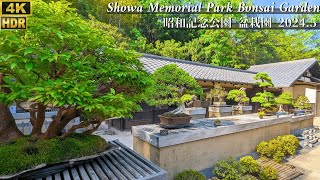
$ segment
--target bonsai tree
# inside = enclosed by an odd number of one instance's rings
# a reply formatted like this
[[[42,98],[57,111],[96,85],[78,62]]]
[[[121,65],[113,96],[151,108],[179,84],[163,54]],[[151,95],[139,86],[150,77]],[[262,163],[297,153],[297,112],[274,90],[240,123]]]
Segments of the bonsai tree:
[[[244,103],[249,101],[251,99],[246,96],[245,87],[244,89],[243,87],[238,90],[238,89],[231,90],[228,92],[227,99],[231,100],[229,99],[236,101],[234,102],[238,102],[237,110],[241,115],[243,112],[242,107],[244,104]]]
[[[312,108],[311,107],[311,105],[308,98],[305,96],[298,96],[298,98],[293,102],[293,106],[298,109],[300,110],[304,110]]]
[[[235,100],[233,101],[238,102],[238,106],[243,106],[245,102],[247,102],[251,99],[247,97],[245,90],[245,88],[242,88],[238,89],[230,90],[227,95],[227,99],[231,100]]]
[[[254,76],[255,81],[256,80],[257,80],[256,84],[260,87],[264,88],[269,87],[274,87],[274,85],[272,81],[272,78],[270,77],[269,76],[267,73],[263,72],[260,72],[258,73]]]
[[[225,97],[226,97],[227,93],[225,89],[226,88],[220,87],[222,86],[218,83],[215,83],[214,88],[210,90],[210,97],[213,98],[217,98],[217,102],[223,102]]]
[[[274,106],[276,105],[275,98],[274,94],[272,92],[268,92],[265,88],[272,87],[275,85],[272,83],[272,79],[269,77],[267,73],[261,72],[254,76],[254,79],[257,80],[256,84],[260,87],[262,87],[263,92],[257,92],[255,96],[251,98],[252,102],[256,102],[260,103],[261,107],[264,107],[259,109],[259,111],[261,111],[265,112],[264,115],[267,112],[273,112]]]
[[[139,109],[138,103],[142,100],[147,89],[150,85],[151,80],[147,72],[143,71],[143,66],[138,59],[136,53],[118,48],[115,40],[107,31],[100,29],[99,23],[91,20],[84,20],[77,14],[73,8],[69,8],[67,2],[52,2],[48,4],[42,1],[38,0],[33,2],[34,12],[29,18],[28,30],[22,31],[0,31],[0,103],[0,141],[8,141],[23,135],[17,129],[12,114],[8,110],[8,106],[15,102],[18,107],[21,102],[32,102],[29,108],[24,110],[30,113],[30,121],[33,127],[31,136],[48,139],[58,136],[66,136],[72,133],[77,129],[87,127],[94,127],[84,132],[89,134],[96,130],[103,121],[109,118],[130,116],[132,112]],[[45,133],[41,131],[45,118],[46,108],[56,108],[59,110]],[[83,114],[87,120],[73,127],[64,134],[63,130],[70,121]]]
[[[282,93],[279,97],[276,98],[276,102],[279,106],[279,112],[284,112],[283,107],[283,105],[289,105],[293,103],[293,97],[292,93],[288,92],[286,92]]]
[[[152,76],[154,81],[154,85],[152,90],[151,95],[147,100],[147,104],[151,105],[159,106],[170,105],[168,106],[175,105],[179,106],[174,110],[169,113],[171,114],[180,114],[185,113],[185,102],[192,100],[193,95],[202,95],[202,88],[198,84],[196,80],[181,68],[174,64],[169,64],[157,69]]]

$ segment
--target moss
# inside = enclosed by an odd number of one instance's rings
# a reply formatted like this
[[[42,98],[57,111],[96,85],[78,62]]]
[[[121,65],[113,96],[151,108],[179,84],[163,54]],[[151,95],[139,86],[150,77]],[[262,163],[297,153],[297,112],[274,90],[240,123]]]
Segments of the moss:
[[[17,140],[11,143],[4,143],[0,144],[0,175],[12,174],[44,163],[48,164],[52,164],[57,163],[74,158],[78,158],[84,156],[88,156],[106,150],[107,144],[105,140],[99,136],[91,135],[78,134],[74,134],[67,138],[63,138],[59,137],[47,140],[42,139],[38,140],[30,137],[24,137]]]
[[[175,180],[206,180],[206,177],[201,173],[197,171],[193,170],[187,170],[183,171],[177,174],[175,178]]]

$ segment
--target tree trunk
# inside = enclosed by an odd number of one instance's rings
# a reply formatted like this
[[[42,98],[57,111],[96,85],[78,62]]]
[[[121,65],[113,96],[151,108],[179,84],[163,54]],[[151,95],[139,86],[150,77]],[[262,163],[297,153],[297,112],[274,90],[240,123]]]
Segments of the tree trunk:
[[[171,111],[170,112],[170,113],[175,114],[187,113],[186,112],[185,104],[183,103],[184,104],[180,105],[175,109]]]
[[[15,120],[12,115],[10,111],[8,106],[1,104],[0,105],[0,142],[6,142],[11,141],[19,137],[22,137],[23,135],[23,134],[17,127],[15,123]]]
[[[60,108],[57,114],[53,119],[53,120],[50,124],[45,134],[45,138],[48,139],[61,135],[61,134],[63,130],[70,121],[75,118],[80,116],[80,110],[75,109],[78,107],[74,106],[70,106],[72,107],[64,108]]]
[[[42,132],[41,132],[45,118],[46,108],[46,106],[40,103],[38,103],[37,106],[37,111],[35,108],[31,108],[30,111],[30,121],[31,121],[33,126],[32,130],[31,135],[37,137],[42,135]],[[32,118],[33,120],[33,121],[31,120]]]
[[[10,141],[23,136],[23,134],[17,127],[15,123],[15,120],[12,115],[8,106],[3,104],[0,104],[0,142],[5,142]],[[10,93],[10,89],[2,87],[1,86],[5,84],[3,81],[4,74],[0,73],[0,91],[6,93]]]

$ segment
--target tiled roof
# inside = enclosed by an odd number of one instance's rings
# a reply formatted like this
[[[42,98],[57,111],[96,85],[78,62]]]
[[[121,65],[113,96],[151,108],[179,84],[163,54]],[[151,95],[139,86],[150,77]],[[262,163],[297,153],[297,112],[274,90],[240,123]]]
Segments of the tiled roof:
[[[30,172],[19,177],[17,179],[49,179],[80,180],[87,180],[91,179],[98,180],[144,180],[148,179],[163,180],[167,180],[167,172],[159,167],[153,163],[145,159],[141,156],[121,143],[117,139],[116,141],[112,141],[109,143],[117,148],[109,151],[105,154],[90,160],[72,164],[68,166],[59,165],[51,167],[45,167],[41,169]]]
[[[147,54],[143,54],[140,60],[144,65],[145,69],[150,73],[153,73],[157,69],[165,65],[173,63],[177,65],[183,69],[196,79],[198,80],[223,82],[238,83],[254,84],[254,79],[253,77],[256,73],[244,70],[241,70],[232,68],[220,67],[207,64],[199,63],[183,60],[181,60],[159,56]]]
[[[252,66],[247,70],[251,71],[258,72],[266,72],[272,79],[275,86],[276,87],[289,87],[296,81],[309,69],[318,62],[316,58],[312,58],[310,59],[304,59],[300,60],[290,61],[276,63],[257,65]]]

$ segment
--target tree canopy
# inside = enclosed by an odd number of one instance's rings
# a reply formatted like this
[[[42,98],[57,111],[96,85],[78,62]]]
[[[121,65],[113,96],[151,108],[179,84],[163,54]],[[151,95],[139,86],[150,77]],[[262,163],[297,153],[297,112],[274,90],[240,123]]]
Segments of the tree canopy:
[[[107,14],[106,9],[110,0],[99,1],[93,0],[83,0],[79,1],[71,0],[67,0],[76,8],[78,13],[88,19],[91,15],[98,20],[112,25],[118,27],[117,31],[125,36],[129,46],[139,52],[155,54],[163,56],[205,63],[220,66],[224,66],[242,69],[246,69],[252,65],[295,60],[299,59],[315,57],[319,58],[319,35],[316,31],[304,30],[238,30],[233,29],[229,30],[221,29],[214,30],[210,29],[183,29],[185,30],[167,28],[163,27],[163,19],[168,17],[191,18],[222,18],[221,14],[196,14],[192,15],[188,14],[153,14]],[[140,5],[147,7],[150,3],[154,3],[158,2],[162,5],[183,5],[189,3],[206,3],[210,2],[206,0],[196,1],[174,0],[133,0],[135,1],[121,0],[118,5]],[[215,3],[221,5],[225,5],[231,1],[225,0],[216,0]],[[238,19],[244,15],[225,15],[222,17],[232,17]],[[234,6],[243,0],[235,0],[230,3]],[[316,20],[319,18],[318,14],[310,17]],[[253,3],[248,1],[247,4]]]
[[[202,88],[198,84],[196,80],[181,68],[174,64],[169,64],[157,69],[152,76],[154,81],[153,90],[151,95],[146,101],[151,105],[155,105],[159,106],[166,105],[180,105],[185,102],[191,100],[193,95],[202,95]]]
[[[109,35],[107,31],[103,30],[104,24],[94,21],[85,20],[78,16],[72,8],[66,7],[69,3],[62,1],[47,3],[37,0],[33,4],[33,15],[29,19],[28,31],[0,31],[0,72],[4,74],[3,79],[5,85],[11,92],[0,92],[0,101],[8,105],[15,101],[19,107],[19,102],[26,101],[35,102],[30,107],[30,119],[33,126],[33,134],[50,138],[61,134],[62,130],[70,120],[83,114],[87,117],[88,123],[70,129],[73,131],[78,128],[94,124],[98,127],[105,118],[129,116],[131,112],[139,108],[137,103],[141,101],[151,82],[149,76],[138,59],[136,53],[117,47],[116,39]],[[45,134],[40,133],[43,124],[45,109],[54,107],[60,108]]]

